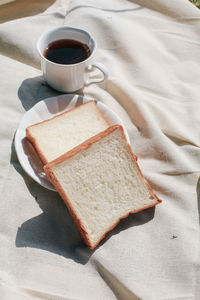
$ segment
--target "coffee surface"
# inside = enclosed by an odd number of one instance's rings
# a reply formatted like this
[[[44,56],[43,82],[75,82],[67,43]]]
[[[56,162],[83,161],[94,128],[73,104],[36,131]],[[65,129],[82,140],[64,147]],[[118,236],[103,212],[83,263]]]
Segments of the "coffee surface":
[[[55,63],[60,64],[75,64],[83,61],[87,59],[90,55],[90,50],[88,46],[87,45],[75,40],[68,39],[64,39],[62,40],[58,40],[51,43],[45,48],[43,55],[49,60]]]

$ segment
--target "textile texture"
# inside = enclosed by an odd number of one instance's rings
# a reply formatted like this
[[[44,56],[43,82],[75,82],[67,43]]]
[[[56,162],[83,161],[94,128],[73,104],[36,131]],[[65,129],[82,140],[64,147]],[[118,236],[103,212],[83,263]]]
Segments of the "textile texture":
[[[114,299],[127,300],[136,299],[153,300],[174,299],[189,300],[200,299],[199,278],[199,233],[200,167],[200,101],[199,96],[200,74],[200,11],[187,0],[131,0],[96,0],[20,1],[20,0],[0,7],[0,145],[0,195],[1,200],[0,233],[0,299],[5,300],[43,299],[54,300],[106,300]],[[37,40],[44,31],[59,25],[66,25],[81,28],[90,32],[97,41],[98,47],[95,59],[105,65],[109,71],[109,79],[104,83],[87,86],[76,93],[99,100],[116,112],[123,121],[130,137],[132,149],[138,157],[138,162],[144,175],[163,202],[156,207],[131,215],[122,221],[106,237],[94,251],[89,250],[82,241],[63,201],[57,193],[46,189],[35,182],[24,172],[17,158],[14,146],[14,136],[22,116],[40,100],[61,94],[45,84],[40,68],[40,60],[36,47]]]

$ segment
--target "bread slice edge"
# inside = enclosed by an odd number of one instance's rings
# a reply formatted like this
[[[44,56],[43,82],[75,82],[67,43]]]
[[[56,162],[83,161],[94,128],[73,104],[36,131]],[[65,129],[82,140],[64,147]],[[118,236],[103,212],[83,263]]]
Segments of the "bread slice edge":
[[[133,152],[131,147],[127,141],[124,131],[123,127],[120,125],[113,125],[108,128],[102,132],[96,135],[64,154],[44,166],[44,170],[49,180],[54,186],[64,201],[68,208],[70,213],[73,218],[82,238],[88,247],[92,250],[95,248],[106,235],[109,232],[121,221],[119,220],[126,218],[129,214],[136,213],[143,210],[154,206],[162,202],[155,193],[150,185],[142,173],[140,168],[137,162],[137,156]],[[128,213],[123,216],[119,217],[119,219],[104,233],[94,245],[91,242],[88,234],[81,220],[77,215],[69,198],[68,198],[59,181],[52,170],[52,167],[63,162],[64,161],[72,157],[83,150],[87,149],[92,145],[108,135],[118,129],[120,129],[129,151],[137,167],[139,172],[153,197],[158,201],[152,204],[133,211],[129,211]]]
[[[45,156],[45,155],[37,142],[37,141],[30,131],[31,128],[47,122],[48,122],[72,111],[79,108],[79,107],[83,105],[87,105],[89,103],[93,103],[97,112],[106,123],[109,127],[110,125],[108,121],[100,110],[97,106],[94,100],[90,100],[90,101],[84,103],[71,109],[64,112],[49,119],[33,124],[26,128],[26,137],[28,140],[33,146],[36,151],[36,152],[44,165],[48,163],[49,162]]]

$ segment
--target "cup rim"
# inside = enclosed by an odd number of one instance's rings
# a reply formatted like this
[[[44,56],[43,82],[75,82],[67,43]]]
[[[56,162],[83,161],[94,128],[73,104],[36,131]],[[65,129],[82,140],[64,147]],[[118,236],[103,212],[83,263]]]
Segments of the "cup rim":
[[[82,29],[69,26],[65,25],[63,26],[58,26],[50,29],[42,33],[39,38],[37,42],[37,50],[41,58],[48,62],[57,66],[63,67],[70,66],[74,66],[79,65],[86,62],[92,58],[93,57],[97,47],[97,45],[96,41],[90,33],[90,32],[87,31]],[[94,44],[94,48],[92,52],[88,58],[80,62],[72,64],[59,64],[51,61],[46,58],[40,50],[39,44],[44,37],[46,35],[56,30],[63,29],[61,28],[65,28],[80,32],[84,33],[84,34],[88,35],[89,38],[92,39],[92,40]]]

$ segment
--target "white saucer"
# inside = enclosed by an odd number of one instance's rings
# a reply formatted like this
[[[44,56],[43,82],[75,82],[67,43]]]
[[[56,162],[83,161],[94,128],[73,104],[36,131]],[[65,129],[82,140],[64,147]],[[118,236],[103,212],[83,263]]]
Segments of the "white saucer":
[[[68,110],[83,103],[90,101],[93,98],[83,97],[78,95],[68,94],[63,95],[46,99],[39,102],[28,111],[24,115],[20,123],[15,135],[15,147],[18,158],[21,165],[25,172],[33,179],[38,183],[44,187],[51,190],[56,191],[52,185],[48,180],[43,170],[43,165],[31,144],[27,141],[26,136],[26,128],[31,125],[48,119],[52,117]],[[118,124],[123,126],[126,137],[130,144],[129,136],[123,123],[116,113],[115,113],[109,108],[104,104],[99,101],[95,100],[98,107],[111,125]]]

